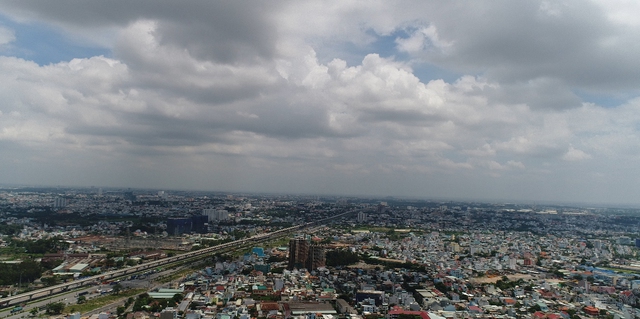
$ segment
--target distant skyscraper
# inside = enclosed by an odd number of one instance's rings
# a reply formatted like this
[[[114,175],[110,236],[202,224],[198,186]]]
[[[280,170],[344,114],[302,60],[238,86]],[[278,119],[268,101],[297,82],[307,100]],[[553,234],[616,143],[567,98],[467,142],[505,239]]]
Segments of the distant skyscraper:
[[[385,213],[388,209],[389,208],[387,202],[380,202],[380,203],[377,208],[378,213]]]
[[[364,222],[366,219],[366,214],[364,212],[360,211],[359,213],[358,211],[357,220],[359,222]]]
[[[192,230],[197,233],[207,233],[208,231],[208,216],[204,215],[193,215],[195,216],[191,216],[192,224]]]
[[[168,218],[166,223],[167,227],[166,229],[167,233],[171,236],[178,236],[186,233],[190,233],[192,230],[193,222],[191,218]]]
[[[63,208],[67,205],[67,201],[66,198],[61,197],[57,197],[54,202],[54,203],[53,207],[56,209]]]
[[[229,219],[229,215],[227,211],[225,210],[208,209],[204,209],[202,215],[204,215],[208,216],[208,220],[209,222],[225,220]]]
[[[130,191],[122,193],[125,200],[133,202],[137,200],[137,196],[133,194],[134,193]]]

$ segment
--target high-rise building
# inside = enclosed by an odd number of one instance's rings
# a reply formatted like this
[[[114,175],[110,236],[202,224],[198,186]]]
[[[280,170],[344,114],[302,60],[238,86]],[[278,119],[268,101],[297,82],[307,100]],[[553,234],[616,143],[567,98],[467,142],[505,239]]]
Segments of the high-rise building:
[[[195,216],[191,216],[192,224],[192,231],[196,232],[197,233],[207,233],[208,231],[208,216],[204,215],[193,215]]]
[[[186,233],[190,233],[192,230],[192,218],[168,218],[166,222],[167,226],[166,230],[169,236],[178,236]]]
[[[54,206],[53,207],[57,209],[60,208],[64,208],[67,204],[67,202],[66,198],[61,197],[57,197],[54,202]]]
[[[305,268],[308,270],[313,270],[319,267],[324,267],[326,263],[325,250],[323,246],[319,245],[311,245],[307,239],[301,238],[290,239],[289,246],[289,252],[288,269],[291,270],[295,268]]]
[[[306,262],[308,257],[309,244],[307,240],[303,238],[296,238],[290,240],[289,245],[289,254],[288,269],[291,270],[295,268],[302,268],[306,266]]]
[[[137,196],[131,191],[126,191],[128,192],[124,192],[123,195],[124,200],[134,202],[137,200]]]
[[[309,270],[313,270],[326,265],[325,262],[326,261],[325,254],[325,248],[320,245],[310,245],[308,254],[307,258],[306,267]]]
[[[224,210],[208,209],[204,209],[202,215],[204,215],[208,216],[208,221],[211,222],[225,220],[229,219],[229,216],[228,211]]]

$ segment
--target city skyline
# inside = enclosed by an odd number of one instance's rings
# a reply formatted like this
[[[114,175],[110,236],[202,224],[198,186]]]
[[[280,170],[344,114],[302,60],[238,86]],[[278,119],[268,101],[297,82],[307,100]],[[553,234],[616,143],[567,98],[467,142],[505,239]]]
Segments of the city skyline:
[[[639,159],[640,85],[638,4],[622,1],[446,2],[363,3],[346,1],[315,3],[277,2],[211,3],[156,1],[94,3],[78,1],[60,1],[48,3],[0,2],[0,179],[3,184],[122,187],[233,192],[390,196],[432,199],[525,201],[618,204],[640,204]]]

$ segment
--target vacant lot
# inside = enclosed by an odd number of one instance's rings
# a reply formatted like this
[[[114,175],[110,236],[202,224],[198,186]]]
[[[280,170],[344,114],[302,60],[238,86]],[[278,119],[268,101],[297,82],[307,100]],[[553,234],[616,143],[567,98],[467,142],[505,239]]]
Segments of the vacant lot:
[[[470,279],[470,282],[476,284],[490,283],[494,283],[498,280],[502,279],[503,276],[498,276],[494,277],[477,277]],[[507,275],[506,277],[511,281],[518,281],[519,279],[528,280],[534,278],[532,275],[528,274],[516,274],[512,275]]]

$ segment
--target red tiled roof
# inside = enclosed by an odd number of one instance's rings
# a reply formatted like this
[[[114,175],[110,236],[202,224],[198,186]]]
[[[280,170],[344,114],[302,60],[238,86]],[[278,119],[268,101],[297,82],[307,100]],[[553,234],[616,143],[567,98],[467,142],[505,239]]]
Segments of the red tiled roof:
[[[467,308],[471,311],[473,311],[482,312],[481,308],[480,308],[477,306],[470,306]]]
[[[262,311],[266,311],[279,310],[279,304],[274,302],[265,302],[261,303],[261,309]]]

